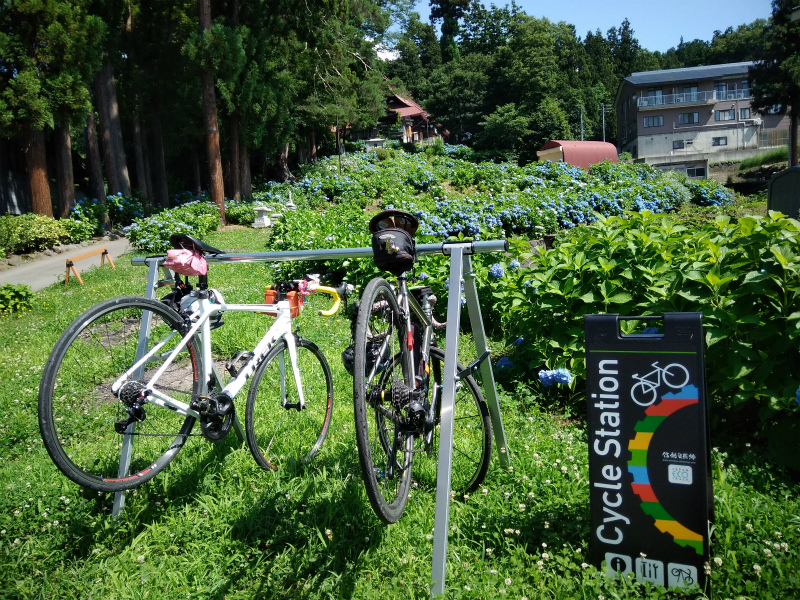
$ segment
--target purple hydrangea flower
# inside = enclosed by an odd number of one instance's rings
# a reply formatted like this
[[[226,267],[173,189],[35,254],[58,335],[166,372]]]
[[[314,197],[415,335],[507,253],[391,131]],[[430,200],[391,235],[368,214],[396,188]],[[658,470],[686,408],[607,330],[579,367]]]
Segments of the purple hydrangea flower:
[[[497,279],[504,277],[504,270],[501,264],[496,263],[490,267],[489,271],[489,275]]]

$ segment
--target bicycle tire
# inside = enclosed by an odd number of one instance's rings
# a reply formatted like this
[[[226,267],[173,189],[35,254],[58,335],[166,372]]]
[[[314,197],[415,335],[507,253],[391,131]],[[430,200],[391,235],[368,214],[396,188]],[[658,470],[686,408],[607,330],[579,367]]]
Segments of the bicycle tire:
[[[333,410],[333,379],[327,359],[319,348],[312,341],[297,337],[296,342],[297,358],[304,394],[305,410],[299,411],[295,408],[284,408],[282,401],[282,389],[286,390],[286,403],[300,403],[289,359],[286,341],[282,340],[272,347],[253,375],[247,399],[245,422],[246,435],[249,448],[257,464],[265,470],[275,470],[287,460],[307,463],[317,455],[327,435]],[[281,360],[285,368],[281,377]]]
[[[357,445],[360,465],[367,495],[374,512],[385,523],[395,523],[404,512],[411,484],[413,437],[396,424],[403,421],[402,407],[398,410],[391,401],[393,388],[403,389],[396,378],[387,378],[382,376],[385,365],[400,354],[403,366],[410,364],[409,349],[399,341],[405,338],[405,328],[395,294],[386,280],[377,277],[367,285],[362,295],[354,337],[354,408]],[[374,349],[376,339],[385,344],[386,350]],[[402,368],[402,376],[406,378],[406,368]]]
[[[181,339],[184,321],[178,313],[161,302],[139,297],[120,297],[101,302],[83,313],[68,326],[54,347],[45,365],[39,393],[38,410],[39,425],[45,447],[57,467],[73,482],[99,492],[117,492],[137,487],[152,478],[173,460],[186,441],[196,420],[150,403],[143,404],[145,419],[133,425],[130,453],[130,467],[127,473],[119,473],[123,443],[126,434],[117,433],[114,424],[127,416],[126,405],[110,390],[114,381],[134,365],[139,341],[140,323],[145,312],[152,314],[148,350],[173,331],[178,333],[145,365],[142,373],[130,377],[128,381],[146,383]],[[201,356],[197,340],[192,338],[158,381],[170,396],[187,404],[200,393],[201,385],[197,366]]]
[[[656,401],[658,392],[658,387],[651,382],[642,380],[631,387],[631,398],[637,405],[645,407],[652,405]],[[645,401],[641,403],[637,396],[636,390],[640,388],[643,391],[639,392],[640,396],[645,395],[649,395],[651,399],[647,401],[645,396]]]
[[[686,385],[689,381],[690,376],[687,368],[679,363],[673,363],[666,366],[663,371],[662,376],[663,381],[669,386],[674,389],[679,389]],[[679,376],[678,372],[682,373]]]
[[[451,473],[451,490],[459,495],[475,491],[484,480],[490,464],[492,449],[492,425],[487,405],[479,387],[471,375],[456,383],[456,392],[454,406],[454,422]],[[436,486],[439,454],[439,419],[442,397],[442,375],[444,364],[444,350],[432,346],[430,358],[430,372],[429,393],[432,398],[436,420],[431,448],[431,453],[429,457],[424,453],[416,455],[414,464],[415,479],[424,484]],[[464,366],[457,362],[457,371],[464,371]]]

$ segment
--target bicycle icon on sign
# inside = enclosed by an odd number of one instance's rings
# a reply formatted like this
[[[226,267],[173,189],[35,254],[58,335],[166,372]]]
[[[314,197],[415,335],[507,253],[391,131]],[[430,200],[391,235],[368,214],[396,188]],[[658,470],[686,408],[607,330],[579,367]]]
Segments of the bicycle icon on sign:
[[[642,376],[635,374],[631,377],[638,381],[631,389],[631,397],[634,402],[641,406],[650,406],[657,400],[657,392],[662,382],[671,388],[676,389],[680,389],[688,383],[689,379],[689,373],[687,368],[678,363],[673,363],[661,368],[657,362],[652,364],[654,370]]]

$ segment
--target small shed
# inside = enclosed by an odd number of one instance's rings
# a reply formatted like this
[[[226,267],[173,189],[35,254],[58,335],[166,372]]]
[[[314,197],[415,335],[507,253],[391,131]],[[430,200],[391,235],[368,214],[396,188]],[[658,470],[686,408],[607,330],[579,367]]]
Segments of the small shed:
[[[616,147],[612,144],[607,142],[591,141],[551,140],[542,146],[536,155],[540,161],[564,162],[588,170],[592,164],[599,163],[606,159],[617,164],[617,154]]]

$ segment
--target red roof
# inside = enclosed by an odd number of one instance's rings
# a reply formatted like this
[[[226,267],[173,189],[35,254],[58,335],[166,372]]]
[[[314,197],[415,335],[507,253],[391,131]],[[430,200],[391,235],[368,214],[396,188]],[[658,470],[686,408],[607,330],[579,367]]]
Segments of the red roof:
[[[544,150],[558,147],[562,147],[563,158],[564,162],[589,170],[590,166],[607,159],[617,164],[617,154],[616,147],[612,144],[607,142],[591,141],[557,140],[551,140],[542,146],[539,150]]]

